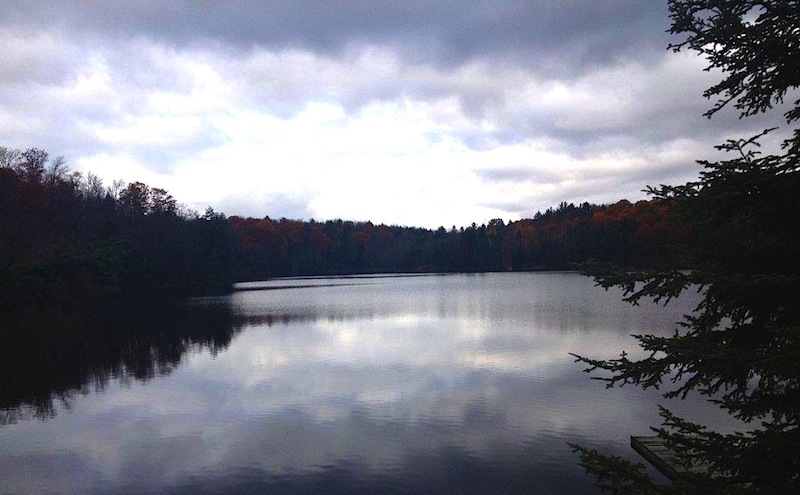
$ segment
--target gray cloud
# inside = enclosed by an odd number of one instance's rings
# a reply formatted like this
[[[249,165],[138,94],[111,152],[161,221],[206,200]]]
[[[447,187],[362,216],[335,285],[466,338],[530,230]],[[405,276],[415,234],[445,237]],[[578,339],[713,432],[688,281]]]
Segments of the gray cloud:
[[[490,59],[501,65],[507,63],[526,64],[558,75],[606,64],[620,57],[641,57],[664,50],[665,4],[656,9],[651,2],[621,0],[585,3],[552,0],[532,2],[518,0],[499,3],[493,1],[377,2],[254,1],[201,3],[189,1],[165,1],[145,0],[137,2],[4,2],[0,12],[5,24],[36,29],[46,26],[57,26],[60,30],[114,37],[147,37],[170,44],[191,45],[201,42],[216,42],[247,48],[254,45],[279,49],[294,48],[337,55],[352,46],[362,44],[398,47],[407,60],[447,66],[459,65],[475,58]]]
[[[533,167],[513,166],[507,167],[502,165],[502,167],[486,169],[480,169],[476,171],[477,175],[484,179],[495,182],[522,182],[549,183],[559,180],[558,174],[553,171]]]
[[[147,0],[139,2],[2,2],[0,14],[0,144],[21,148],[37,145],[86,167],[101,166],[104,179],[163,181],[193,196],[179,199],[203,209],[205,201],[228,214],[298,218],[351,216],[356,209],[363,218],[394,223],[445,222],[454,214],[516,217],[565,201],[609,201],[634,196],[647,184],[685,180],[696,176],[695,159],[714,155],[711,146],[731,137],[754,134],[777,123],[768,117],[740,120],[729,110],[709,121],[701,115],[711,104],[700,95],[718,76],[703,72],[701,60],[668,52],[666,3],[635,1],[579,2],[550,1],[466,2],[200,2]],[[367,161],[379,164],[397,182],[399,166],[419,180],[404,185],[418,212],[389,213],[387,194],[368,194],[381,184],[374,173],[365,173]],[[614,167],[609,157],[639,157],[636,167]],[[584,169],[560,170],[560,158],[592,164]],[[210,169],[217,166],[243,181],[217,181]],[[669,148],[681,149],[681,156],[663,156]],[[525,156],[525,146],[540,153]],[[449,160],[470,162],[454,167]]]

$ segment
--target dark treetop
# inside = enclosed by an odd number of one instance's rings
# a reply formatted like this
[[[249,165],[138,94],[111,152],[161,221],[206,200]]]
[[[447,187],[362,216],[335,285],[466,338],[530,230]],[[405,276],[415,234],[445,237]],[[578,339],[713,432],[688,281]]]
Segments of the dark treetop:
[[[795,213],[800,207],[800,135],[795,127],[781,149],[765,155],[759,152],[759,136],[726,142],[717,148],[727,151],[731,158],[717,162],[700,161],[704,168],[697,182],[650,189],[655,197],[670,201],[679,217],[694,226],[694,241],[673,253],[673,258],[690,271],[623,272],[598,263],[588,269],[602,286],[623,286],[632,304],[646,297],[665,302],[688,288],[703,290],[703,300],[672,337],[636,336],[648,357],[634,361],[625,355],[609,361],[579,358],[611,386],[629,384],[645,387],[665,387],[665,397],[682,397],[699,392],[744,423],[743,431],[730,434],[713,432],[662,409],[664,424],[655,430],[688,466],[704,466],[699,472],[667,486],[657,486],[638,465],[577,446],[583,466],[596,475],[600,486],[614,493],[800,493],[800,319],[800,224]],[[731,101],[744,117],[769,111],[800,85],[800,4],[796,1],[751,1],[671,0],[672,33],[685,37],[672,47],[677,50],[688,48],[706,55],[710,67],[722,70],[723,80],[705,92],[707,96],[721,98],[707,114],[711,116]],[[795,101],[782,118],[791,127],[800,117],[800,101]]]

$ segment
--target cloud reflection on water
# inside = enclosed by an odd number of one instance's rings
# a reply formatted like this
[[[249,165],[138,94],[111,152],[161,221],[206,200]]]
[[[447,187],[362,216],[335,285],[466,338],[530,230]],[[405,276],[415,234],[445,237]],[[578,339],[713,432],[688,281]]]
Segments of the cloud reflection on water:
[[[627,447],[628,435],[645,433],[648,425],[657,424],[657,394],[630,388],[608,391],[582,373],[568,352],[611,357],[630,344],[629,333],[669,329],[691,302],[677,308],[631,308],[619,302],[619,295],[594,288],[589,280],[573,274],[498,274],[373,280],[371,284],[321,288],[237,292],[228,297],[239,332],[224,352],[192,354],[168,377],[143,384],[116,385],[74,401],[71,411],[44,423],[22,423],[0,430],[4,473],[0,491],[22,492],[86,490],[102,493],[157,491],[180,493],[203,487],[212,491],[280,490],[327,493],[451,493],[487,492],[486,482],[502,493],[548,493],[567,486],[575,493],[593,493],[592,480],[585,476],[566,445],[567,440],[599,445],[635,459]],[[706,412],[696,401],[681,407]],[[50,462],[61,469],[46,470]]]

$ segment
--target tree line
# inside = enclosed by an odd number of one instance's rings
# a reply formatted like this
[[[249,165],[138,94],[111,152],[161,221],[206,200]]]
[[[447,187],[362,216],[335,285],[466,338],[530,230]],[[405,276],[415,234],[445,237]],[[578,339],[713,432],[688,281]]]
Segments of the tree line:
[[[412,272],[473,272],[571,269],[576,264],[593,258],[632,267],[657,267],[669,263],[668,244],[688,242],[689,228],[676,222],[667,202],[651,200],[634,203],[622,200],[612,205],[571,204],[565,203],[537,214],[532,218],[506,223],[498,218],[485,224],[457,228],[433,230],[337,220],[324,222],[230,217],[229,223],[239,248],[241,265],[240,276],[250,279],[274,276],[327,275],[351,273]]]
[[[669,264],[667,245],[687,242],[690,228],[677,222],[667,201],[655,200],[600,205],[563,203],[526,219],[508,223],[498,219],[479,225],[437,230],[338,220],[321,222],[284,219],[227,217],[208,208],[202,215],[179,204],[167,191],[138,182],[104,185],[98,176],[71,171],[63,157],[50,158],[48,152],[34,147],[23,151],[0,146],[0,308],[16,308],[21,302],[46,304],[78,289],[139,288],[175,288],[227,286],[233,282],[283,276],[336,275],[362,273],[435,272],[468,272],[571,269],[574,263],[594,259],[631,267],[656,267]]]
[[[62,157],[51,159],[46,151],[34,147],[23,151],[0,146],[0,311],[10,311],[26,305],[70,304],[77,293],[111,288],[211,286],[230,283],[235,277],[235,245],[227,219],[210,210],[201,216],[184,208],[165,190],[137,182],[125,185],[120,181],[106,187],[97,176],[70,171]]]

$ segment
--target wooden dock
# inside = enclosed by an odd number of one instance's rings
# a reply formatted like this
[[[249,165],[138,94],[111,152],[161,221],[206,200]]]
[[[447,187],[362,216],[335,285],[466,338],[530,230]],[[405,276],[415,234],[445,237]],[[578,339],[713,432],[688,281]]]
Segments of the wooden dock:
[[[675,452],[668,448],[664,440],[656,436],[631,436],[631,447],[670,480],[674,481],[693,472],[702,472],[702,468],[698,467],[689,469],[681,463]]]

